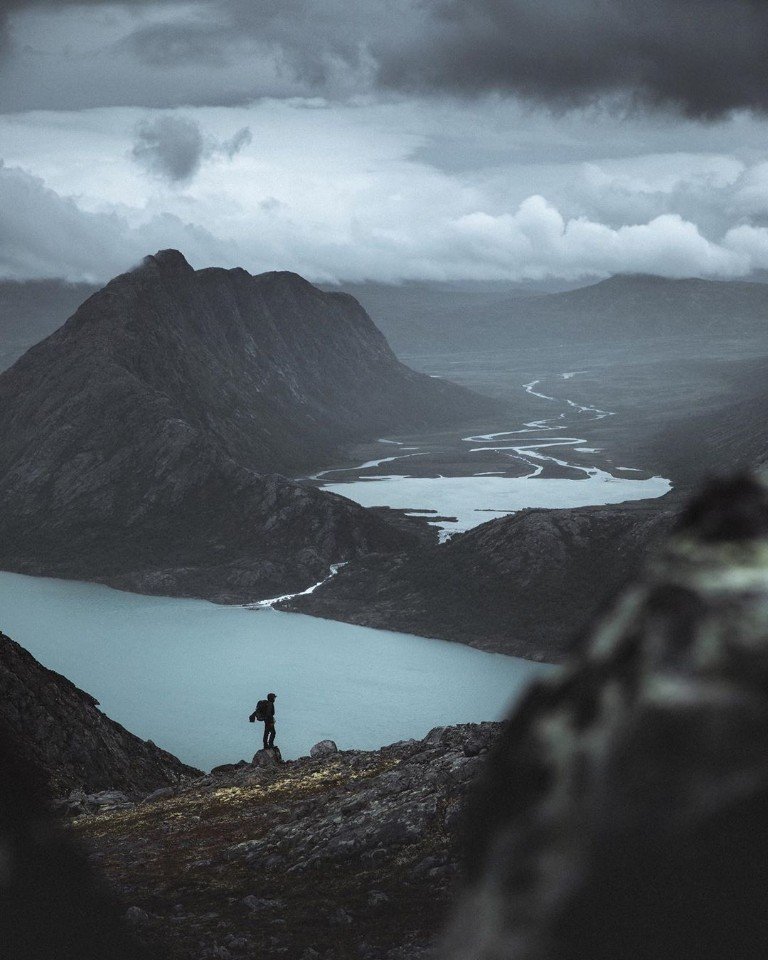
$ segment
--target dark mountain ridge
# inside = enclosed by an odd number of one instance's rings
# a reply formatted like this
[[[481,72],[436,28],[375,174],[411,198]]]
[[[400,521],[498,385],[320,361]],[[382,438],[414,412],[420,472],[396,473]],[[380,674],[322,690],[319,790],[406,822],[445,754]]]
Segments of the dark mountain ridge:
[[[736,393],[736,399],[730,399],[704,414],[696,413],[676,423],[653,439],[652,452],[656,461],[689,484],[702,476],[733,471],[753,469],[763,470],[768,463],[768,359],[760,358],[747,365],[743,365],[745,376]]]
[[[648,548],[660,539],[671,525],[677,498],[668,496],[660,500],[570,509],[530,509],[480,525],[441,544],[395,555],[363,557],[343,569],[335,578],[308,595],[280,603],[282,609],[379,628],[465,643],[479,648],[539,661],[556,662],[568,654],[574,638],[613,593],[632,577]]]
[[[0,566],[5,569],[103,581],[131,589],[233,600],[255,599],[302,588],[324,577],[330,564],[373,550],[402,549],[420,537],[416,524],[396,524],[343,498],[302,486],[277,475],[326,462],[341,443],[384,430],[473,419],[500,410],[499,405],[446,382],[418,374],[399,363],[362,308],[347,295],[324,293],[294,274],[276,273],[252,277],[243,270],[193,270],[178,251],[162,251],[89,298],[61,329],[27,352],[0,380]]]
[[[543,323],[553,328],[553,333],[560,335],[570,332],[586,339],[610,337],[635,341],[683,336],[689,337],[754,335],[764,337],[768,334],[768,285],[745,281],[721,281],[692,278],[675,279],[638,274],[613,276],[596,284],[570,291],[510,302],[513,325]]]

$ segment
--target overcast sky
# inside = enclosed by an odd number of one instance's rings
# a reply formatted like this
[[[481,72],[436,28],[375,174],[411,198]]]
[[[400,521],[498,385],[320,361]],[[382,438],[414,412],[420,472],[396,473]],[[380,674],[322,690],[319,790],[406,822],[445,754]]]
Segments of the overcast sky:
[[[0,277],[53,277],[103,281],[159,248],[178,247],[193,264],[295,270],[314,280],[577,279],[647,271],[667,276],[745,277],[768,266],[768,4],[762,0],[331,0],[134,0],[122,3],[0,0]]]

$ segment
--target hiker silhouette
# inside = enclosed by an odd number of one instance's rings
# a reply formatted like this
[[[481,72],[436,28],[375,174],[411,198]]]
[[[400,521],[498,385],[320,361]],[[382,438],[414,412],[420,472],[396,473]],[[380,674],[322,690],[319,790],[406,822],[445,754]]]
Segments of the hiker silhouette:
[[[273,749],[276,731],[275,724],[275,707],[276,693],[270,692],[267,696],[267,700],[260,700],[257,704],[253,712],[249,717],[249,722],[254,722],[257,720],[264,722],[264,726],[263,745],[264,749]]]

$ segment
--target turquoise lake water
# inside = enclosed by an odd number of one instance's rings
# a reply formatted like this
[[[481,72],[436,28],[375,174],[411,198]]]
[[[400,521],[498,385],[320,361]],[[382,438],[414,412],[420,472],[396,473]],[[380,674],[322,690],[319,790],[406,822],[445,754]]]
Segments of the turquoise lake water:
[[[142,738],[150,739],[189,763],[204,769],[250,757],[260,745],[262,726],[246,720],[258,700],[270,690],[277,692],[277,741],[286,759],[302,755],[319,739],[333,738],[341,748],[373,749],[398,740],[423,736],[435,725],[499,719],[532,678],[554,668],[510,657],[482,652],[457,644],[371,629],[267,609],[255,611],[196,600],[141,596],[91,584],[0,573],[0,629],[22,645],[46,666],[61,673],[99,700],[105,713]]]

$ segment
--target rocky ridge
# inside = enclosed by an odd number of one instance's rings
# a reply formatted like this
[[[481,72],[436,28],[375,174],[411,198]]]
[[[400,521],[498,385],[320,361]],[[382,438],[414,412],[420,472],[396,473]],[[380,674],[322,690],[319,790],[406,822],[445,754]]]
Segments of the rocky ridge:
[[[338,750],[327,741],[309,757],[279,764],[261,750],[251,763],[228,764],[163,796],[129,808],[80,816],[72,821],[71,831],[90,846],[92,862],[106,873],[144,944],[176,958],[231,958],[242,957],[353,960],[430,957],[447,908],[457,870],[462,805],[501,726],[495,723],[433,729],[423,740],[411,740],[372,751]]]
[[[423,524],[398,522],[339,497],[288,480],[279,473],[302,471],[329,458],[340,444],[385,430],[469,419],[498,409],[498,403],[408,369],[397,360],[360,305],[351,296],[324,293],[293,273],[270,273],[254,277],[242,270],[193,270],[178,251],[162,251],[89,298],[61,329],[30,350],[0,378],[0,568],[20,572],[97,580],[140,592],[199,596],[226,602],[255,600],[300,590],[326,577],[330,565],[372,551],[404,549],[428,534]]]
[[[178,785],[187,779],[199,776],[200,771],[183,763],[151,742],[139,739],[98,710],[98,701],[62,676],[42,666],[33,656],[0,631],[0,726],[12,735],[18,747],[43,775],[52,794],[59,797],[77,791],[72,800],[75,811],[86,808],[85,794],[99,794],[88,801],[94,808],[146,794],[159,788]],[[117,801],[113,791],[119,791]]]
[[[283,602],[279,608],[369,626],[466,643],[479,648],[551,663],[566,657],[577,634],[585,628],[604,603],[636,573],[649,546],[660,541],[673,522],[675,498],[660,501],[643,501],[616,506],[555,510],[531,509],[484,524],[439,545],[430,545],[407,553],[359,558],[310,595]]]

